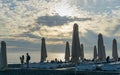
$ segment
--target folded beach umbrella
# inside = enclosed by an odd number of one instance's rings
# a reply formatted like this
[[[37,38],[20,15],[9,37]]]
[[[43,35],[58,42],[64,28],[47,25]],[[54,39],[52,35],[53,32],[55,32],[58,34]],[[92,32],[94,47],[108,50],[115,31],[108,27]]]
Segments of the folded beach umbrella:
[[[102,61],[105,61],[106,59],[105,46],[104,47],[103,37],[101,33],[98,35],[98,59]]]
[[[6,43],[7,42],[3,41],[2,40],[1,45],[0,58],[0,70],[6,70],[7,68],[7,61],[6,48]]]
[[[47,53],[46,48],[45,38],[42,38],[41,49],[41,62],[44,62],[45,61],[47,57]]]
[[[80,48],[81,48],[80,50],[81,52],[80,51],[81,55],[80,56],[81,60],[84,60],[84,47],[82,43]]]
[[[97,49],[95,45],[94,47],[94,52],[93,59],[97,59]]]
[[[71,59],[72,63],[79,63],[79,58],[81,53],[80,52],[80,45],[79,34],[78,29],[79,31],[78,26],[78,24],[75,23],[73,27],[73,31],[72,42],[72,50]]]
[[[68,62],[69,62],[70,56],[70,51],[69,42],[67,40],[66,44],[65,57],[65,61]]]
[[[115,61],[119,60],[118,59],[118,55],[117,48],[117,43],[116,39],[113,39],[112,48],[112,56]]]

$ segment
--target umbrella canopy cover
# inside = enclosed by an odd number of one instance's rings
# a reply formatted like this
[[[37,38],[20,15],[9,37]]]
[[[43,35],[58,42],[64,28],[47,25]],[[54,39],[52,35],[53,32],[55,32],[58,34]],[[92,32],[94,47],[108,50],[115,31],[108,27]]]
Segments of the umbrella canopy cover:
[[[105,61],[106,59],[105,46],[104,47],[103,37],[101,33],[98,35],[98,59],[102,61]]]
[[[84,47],[82,43],[81,45],[80,49],[81,47],[81,51],[80,54],[81,52],[80,56],[81,60],[84,60]]]
[[[69,62],[70,55],[70,51],[69,42],[66,42],[66,46],[65,55],[65,61],[68,62]]]
[[[7,68],[7,61],[6,48],[6,42],[4,41],[1,42],[1,46],[0,59],[0,70],[6,70]]]
[[[112,50],[112,56],[115,61],[119,60],[118,59],[118,54],[117,47],[117,43],[116,39],[113,39]]]
[[[47,53],[46,48],[45,38],[42,38],[41,49],[41,62],[44,62],[45,61],[47,57]]]
[[[97,59],[97,49],[95,45],[94,47],[94,52],[93,59]]]
[[[72,53],[71,57],[72,55],[71,59],[72,63],[79,63],[79,58],[81,53],[80,52],[80,42],[79,38],[78,25],[75,23],[73,27],[73,31],[72,42]]]

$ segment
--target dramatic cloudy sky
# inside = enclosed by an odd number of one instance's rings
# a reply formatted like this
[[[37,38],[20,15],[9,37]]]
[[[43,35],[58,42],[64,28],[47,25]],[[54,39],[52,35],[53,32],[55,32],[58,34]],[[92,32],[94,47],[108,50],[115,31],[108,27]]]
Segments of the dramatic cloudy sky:
[[[40,49],[41,42],[41,38],[44,37],[46,38],[47,50],[48,52],[55,53],[63,53],[65,49],[65,42],[68,40],[71,46],[72,32],[73,28],[73,24],[76,23],[79,25],[79,30],[80,42],[84,44],[86,55],[85,53],[86,58],[90,53],[92,58],[93,49],[93,45],[97,45],[97,37],[98,33],[102,33],[103,35],[107,55],[111,55],[111,51],[112,39],[116,37],[118,44],[118,51],[120,52],[120,5],[120,0],[0,0],[0,41],[5,40],[7,43],[8,52],[32,51],[39,51]]]

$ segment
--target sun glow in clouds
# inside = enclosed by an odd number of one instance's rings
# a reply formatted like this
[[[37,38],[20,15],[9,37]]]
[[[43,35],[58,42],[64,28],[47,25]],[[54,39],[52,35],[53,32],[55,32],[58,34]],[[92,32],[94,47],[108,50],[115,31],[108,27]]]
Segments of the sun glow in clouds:
[[[40,49],[41,37],[45,37],[46,39],[46,43],[48,46],[47,51],[52,53],[56,52],[55,54],[54,54],[48,55],[48,60],[52,60],[55,58],[62,59],[64,60],[64,51],[63,46],[63,44],[65,48],[65,41],[67,41],[71,42],[72,36],[73,24],[76,23],[80,26],[79,27],[80,40],[84,45],[85,43],[85,57],[88,58],[92,58],[93,50],[93,45],[95,45],[97,40],[97,35],[98,33],[102,33],[104,35],[105,39],[105,43],[107,55],[111,56],[111,43],[108,43],[112,41],[113,37],[117,39],[119,45],[120,41],[120,4],[119,6],[120,0],[1,0],[0,3],[0,9],[1,7],[0,16],[0,40],[3,41],[1,40],[7,41],[8,48],[7,50],[9,51],[8,56],[8,63],[13,63],[17,62],[13,60],[17,60],[18,64],[19,62],[19,55],[22,55],[21,49],[22,47],[23,52],[31,51],[30,54],[32,58],[32,62],[37,61],[39,62],[40,56]],[[38,19],[42,17],[42,18],[39,24],[35,21]],[[84,18],[91,18],[91,20],[84,20]],[[77,19],[81,18],[81,20],[74,20],[75,18]],[[120,53],[120,47],[118,46],[119,53]],[[63,53],[63,54],[56,54],[56,53],[60,53],[59,52]],[[36,51],[38,52],[33,52]]]
[[[70,5],[66,3],[60,2],[62,3],[58,3],[60,4],[55,5],[55,10],[54,8],[55,13],[56,13],[61,16],[72,16],[74,11]]]

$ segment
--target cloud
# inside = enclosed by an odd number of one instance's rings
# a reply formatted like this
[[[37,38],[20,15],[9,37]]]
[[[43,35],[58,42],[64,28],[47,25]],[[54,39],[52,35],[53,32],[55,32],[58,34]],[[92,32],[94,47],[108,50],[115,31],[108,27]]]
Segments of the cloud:
[[[19,1],[30,1],[28,0],[16,0]]]
[[[67,24],[69,25],[57,26],[50,27],[48,26],[42,26],[40,30],[41,31],[37,31],[40,35],[41,37],[52,38],[69,38],[71,35],[72,29],[73,29],[71,24]]]
[[[97,44],[97,34],[102,32],[104,39],[107,52],[111,50],[111,47],[112,39],[115,38],[118,40],[118,45],[120,44],[120,18],[119,20],[120,14],[120,0],[70,0],[3,0],[1,1],[0,2],[0,9],[1,7],[0,16],[0,38],[1,42],[3,40],[7,41],[8,49],[8,51],[29,51],[27,50],[34,51],[39,51],[40,49],[41,41],[41,37],[45,37],[46,39],[47,48],[48,52],[64,52],[65,48],[65,41],[69,41],[71,46],[72,32],[74,23],[78,23],[79,27],[80,41],[84,44],[86,53],[92,52],[93,48],[93,45]],[[118,47],[120,50],[119,45]]]
[[[101,14],[106,13],[110,15],[111,13],[112,15],[112,11],[115,10],[119,10],[120,8],[118,9],[116,9],[118,5],[119,6],[120,1],[118,0],[81,0],[76,2],[77,7],[80,7],[77,9],[79,9],[83,8],[81,9],[86,10],[90,12],[94,12],[96,14]]]
[[[35,39],[40,39],[42,37],[38,36],[37,36],[33,34],[28,32],[24,32],[23,34],[19,34],[18,38],[19,37],[27,37]]]
[[[15,38],[11,39],[13,38],[5,39],[4,37],[5,42],[6,40],[7,49],[8,51],[12,51],[16,52],[21,51],[36,51],[40,50],[40,43],[41,41],[39,39],[38,43],[27,41],[19,39],[13,39]],[[16,36],[16,38],[17,38],[17,37]]]
[[[57,45],[64,44],[64,41],[62,40],[60,41],[46,41],[46,44],[49,45]]]
[[[77,17],[73,18],[64,16],[55,15],[53,16],[45,15],[47,16],[42,16],[37,18],[36,20],[36,24],[37,23],[41,25],[54,26],[58,25],[62,25],[66,24],[70,22],[79,21],[88,21],[93,19],[89,18],[75,18]]]

